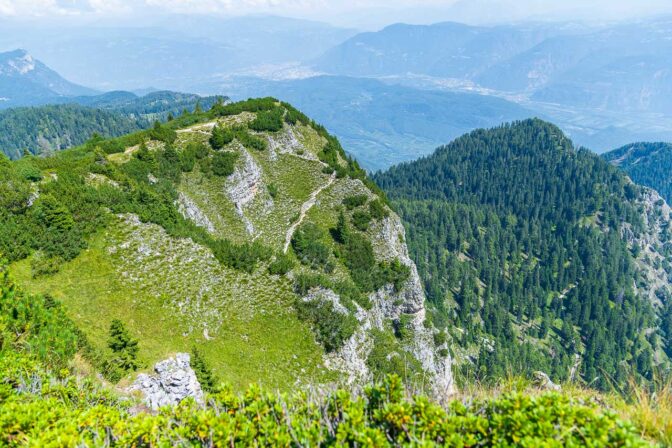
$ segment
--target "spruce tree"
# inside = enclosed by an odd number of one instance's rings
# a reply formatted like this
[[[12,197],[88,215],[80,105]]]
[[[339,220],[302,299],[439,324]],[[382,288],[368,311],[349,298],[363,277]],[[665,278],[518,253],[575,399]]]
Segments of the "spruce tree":
[[[115,356],[114,363],[120,368],[125,371],[134,370],[138,369],[137,355],[139,350],[138,341],[130,336],[122,321],[115,319],[111,323],[109,332],[108,347],[113,351]]]

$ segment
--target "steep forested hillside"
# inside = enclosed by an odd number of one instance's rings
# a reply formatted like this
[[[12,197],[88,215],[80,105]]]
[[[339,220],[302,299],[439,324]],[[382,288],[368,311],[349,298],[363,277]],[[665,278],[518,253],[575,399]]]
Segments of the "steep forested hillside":
[[[149,127],[150,122],[142,117],[135,118],[112,112],[94,109],[76,105],[55,105],[30,108],[18,108],[0,112],[0,147],[3,153],[13,159],[17,159],[27,152],[33,154],[41,154],[59,150],[82,144],[95,133],[106,136],[115,137]]]
[[[155,92],[141,98],[129,92],[112,92],[102,95],[61,99],[74,103],[10,109],[0,112],[0,150],[12,159],[20,158],[26,151],[32,154],[43,154],[83,144],[95,134],[105,137],[115,137],[150,127],[155,120],[163,120],[192,111],[197,107],[208,108],[225,97],[201,97],[197,95],[172,92]]]
[[[667,358],[672,352],[668,274],[670,270],[669,208],[652,193],[630,183],[626,176],[587,150],[576,150],[557,127],[538,120],[529,120],[489,130],[474,131],[437,150],[432,156],[379,173],[375,179],[393,201],[408,229],[408,244],[435,310],[434,319],[464,348],[463,373],[482,379],[497,378],[509,372],[546,371],[559,381],[580,375],[586,383],[601,387],[623,383],[631,374],[651,379],[656,367],[668,368]],[[657,312],[665,322],[659,326]]]
[[[672,144],[666,143],[634,143],[609,152],[602,155],[607,161],[625,171],[634,182],[652,188],[662,195],[668,203],[672,202]]]

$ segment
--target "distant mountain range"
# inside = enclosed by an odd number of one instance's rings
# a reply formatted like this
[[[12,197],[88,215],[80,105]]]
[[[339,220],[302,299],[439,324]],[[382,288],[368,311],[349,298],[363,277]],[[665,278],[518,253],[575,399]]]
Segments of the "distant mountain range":
[[[40,27],[32,33],[21,32],[22,27],[9,24],[0,28],[0,48],[28,48],[30,52],[70,80],[95,87],[100,90],[137,89],[153,86],[159,89],[193,91],[193,82],[229,73],[267,71],[270,66],[295,65],[314,59],[327,50],[355,34],[356,30],[334,27],[324,23],[273,16],[252,16],[233,18],[199,16],[166,16],[148,19],[144,26],[104,26]]]
[[[24,50],[17,50],[0,54],[0,109],[10,107],[41,104],[49,102],[62,102],[64,98],[68,97],[97,94],[94,90],[77,85],[66,80],[41,62],[35,59]]]
[[[390,84],[371,79],[321,76],[300,80],[265,82],[255,79],[240,79],[225,88],[239,98],[270,95],[292,103],[325,125],[342,140],[346,149],[357,158],[363,166],[370,170],[383,169],[400,162],[411,160],[430,153],[442,142],[449,141],[464,133],[480,127],[492,127],[503,122],[532,117],[536,113],[504,99],[470,93],[431,91]]]
[[[355,76],[394,76],[423,75],[496,91],[520,95],[535,101],[556,103],[574,107],[669,113],[672,107],[666,99],[672,91],[672,21],[661,20],[613,26],[597,29],[571,25],[542,24],[511,26],[477,27],[454,23],[441,23],[433,25],[393,25],[374,33],[361,33],[328,51],[314,62],[314,68],[332,74]]]
[[[104,90],[121,88],[145,91],[149,87],[194,92],[205,95],[224,94],[238,99],[269,94],[295,103],[343,139],[348,150],[372,171],[426,154],[464,132],[522,118],[537,117],[556,123],[573,141],[599,153],[636,141],[672,141],[672,110],[666,100],[672,92],[668,55],[672,54],[672,26],[668,20],[648,21],[626,25],[590,27],[584,25],[538,23],[488,27],[449,23],[430,25],[393,25],[376,32],[361,33],[316,22],[265,16],[229,19],[183,16],[157,19],[137,27],[43,29],[31,36],[6,22],[0,31],[0,46],[24,45],[66,78]],[[98,99],[90,100],[81,95],[96,95],[94,91],[67,81],[26,53],[18,51],[3,55],[9,60],[0,76],[0,108],[72,102],[94,108]]]

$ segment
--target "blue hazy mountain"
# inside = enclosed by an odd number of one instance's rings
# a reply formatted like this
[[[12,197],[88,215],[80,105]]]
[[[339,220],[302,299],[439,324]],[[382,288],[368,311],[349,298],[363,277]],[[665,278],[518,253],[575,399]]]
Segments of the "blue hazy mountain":
[[[544,41],[548,37],[561,32],[554,26],[540,26],[536,25],[520,26],[479,27],[450,22],[431,25],[417,25],[397,24],[389,26],[377,32],[360,33],[328,51],[314,61],[314,68],[327,73],[352,76],[402,76],[410,73],[427,75],[444,78],[460,78],[471,79],[490,67],[517,55]]]
[[[32,33],[21,33],[12,28],[0,29],[0,47],[25,48],[68,79],[104,90],[134,90],[152,86],[158,89],[192,91],[191,87],[195,81],[227,73],[262,70],[269,65],[298,64],[314,58],[353,35],[356,31],[311,21],[271,16],[251,16],[231,18],[180,15],[151,18],[145,24],[99,26],[41,27]]]
[[[15,50],[10,52],[0,53],[0,109],[5,108],[26,105],[42,104],[60,101],[64,98],[69,97],[96,94],[93,90],[77,85],[66,80],[57,73],[38,60],[34,58],[24,50]]]

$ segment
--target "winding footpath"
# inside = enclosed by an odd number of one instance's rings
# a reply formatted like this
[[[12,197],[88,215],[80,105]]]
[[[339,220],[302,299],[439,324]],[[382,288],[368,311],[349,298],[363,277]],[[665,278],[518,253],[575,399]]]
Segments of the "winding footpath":
[[[317,197],[320,193],[333,184],[336,178],[336,173],[332,173],[330,177],[328,182],[316,190],[312,192],[308,200],[302,204],[299,218],[288,230],[286,234],[285,242],[283,250],[283,253],[287,253],[292,237],[296,230],[303,221],[308,211],[315,205]]]

